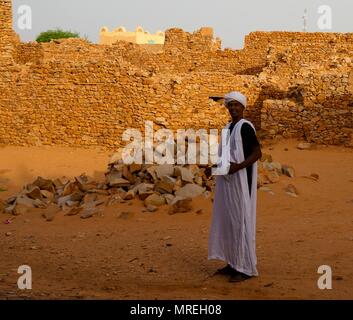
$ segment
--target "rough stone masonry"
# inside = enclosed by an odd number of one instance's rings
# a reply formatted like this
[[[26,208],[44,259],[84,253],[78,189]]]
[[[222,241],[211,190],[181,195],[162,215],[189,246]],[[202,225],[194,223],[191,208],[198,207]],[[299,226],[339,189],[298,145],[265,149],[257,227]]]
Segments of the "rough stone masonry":
[[[34,42],[22,43],[12,28],[12,4],[10,0],[0,0],[0,144],[25,146],[32,145],[101,146],[112,149],[122,145],[121,137],[124,130],[131,127],[144,130],[144,120],[151,120],[156,124],[155,128],[166,127],[174,130],[180,128],[220,128],[229,120],[226,111],[221,105],[208,98],[213,95],[221,95],[232,90],[240,90],[249,97],[249,106],[246,115],[256,126],[263,138],[294,137],[317,143],[353,146],[353,33],[254,32],[246,36],[243,50],[221,49],[220,39],[214,39],[212,29],[203,28],[191,34],[179,29],[167,29],[165,45],[141,46],[124,42],[117,42],[111,46],[93,44],[81,39],[70,39],[42,44]]]

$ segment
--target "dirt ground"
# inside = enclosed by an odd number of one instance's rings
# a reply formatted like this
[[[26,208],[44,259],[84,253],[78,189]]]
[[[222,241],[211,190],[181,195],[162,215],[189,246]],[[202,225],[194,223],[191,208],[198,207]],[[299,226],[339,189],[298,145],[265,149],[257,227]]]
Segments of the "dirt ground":
[[[128,204],[118,204],[106,209],[102,215],[83,220],[76,216],[57,216],[53,222],[47,222],[42,218],[40,209],[20,216],[0,215],[0,299],[32,298],[39,299],[252,299],[353,299],[353,150],[341,147],[319,147],[315,150],[297,150],[295,140],[285,140],[262,150],[273,155],[273,160],[294,166],[297,176],[293,178],[281,177],[280,182],[270,185],[274,194],[259,190],[257,202],[257,251],[259,276],[241,283],[229,283],[227,277],[212,275],[224,262],[207,260],[208,235],[212,210],[212,201],[202,197],[193,200],[193,212],[168,215],[166,206],[154,213],[142,212],[143,204],[137,199]],[[109,153],[95,149],[84,149],[41,147],[2,147],[0,151],[0,187],[8,190],[0,192],[0,198],[5,199],[19,191],[24,184],[32,182],[38,175],[47,178],[66,176],[71,178],[84,172],[101,180],[107,165]],[[33,276],[33,290],[17,290],[18,269],[20,265],[31,265]],[[333,273],[333,289],[321,291],[316,284],[321,275],[317,273],[319,265],[330,265]],[[289,196],[283,189],[292,182],[300,192],[297,198]],[[319,173],[319,182],[304,177],[312,173]],[[126,219],[117,218],[122,211],[130,212]],[[13,219],[9,225],[4,223],[6,219]],[[203,214],[195,213],[202,207]]]

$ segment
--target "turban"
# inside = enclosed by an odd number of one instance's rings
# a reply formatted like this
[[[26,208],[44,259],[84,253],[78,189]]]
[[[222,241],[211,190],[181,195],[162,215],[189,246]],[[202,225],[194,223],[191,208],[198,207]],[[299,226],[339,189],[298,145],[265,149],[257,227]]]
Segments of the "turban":
[[[235,91],[229,93],[224,96],[224,105],[226,106],[232,101],[236,101],[240,103],[246,108],[247,104],[247,99],[244,95],[239,92]]]

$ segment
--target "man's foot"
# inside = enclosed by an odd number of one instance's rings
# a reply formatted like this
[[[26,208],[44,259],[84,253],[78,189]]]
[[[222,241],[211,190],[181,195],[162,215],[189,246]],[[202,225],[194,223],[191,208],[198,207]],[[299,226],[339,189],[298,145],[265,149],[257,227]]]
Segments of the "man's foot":
[[[222,268],[217,270],[214,274],[215,275],[230,275],[236,272],[235,268],[234,270],[228,263],[228,265]]]
[[[233,273],[232,273],[229,279],[229,282],[240,282],[251,278],[251,276],[245,274],[237,271]]]

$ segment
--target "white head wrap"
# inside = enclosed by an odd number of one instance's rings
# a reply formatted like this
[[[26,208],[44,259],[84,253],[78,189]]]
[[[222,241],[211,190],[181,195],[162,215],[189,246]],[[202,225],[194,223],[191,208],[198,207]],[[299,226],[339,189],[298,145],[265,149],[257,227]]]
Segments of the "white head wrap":
[[[234,101],[236,101],[240,103],[246,108],[247,104],[247,99],[242,93],[235,91],[229,93],[224,96],[224,105],[227,106],[229,102]]]

